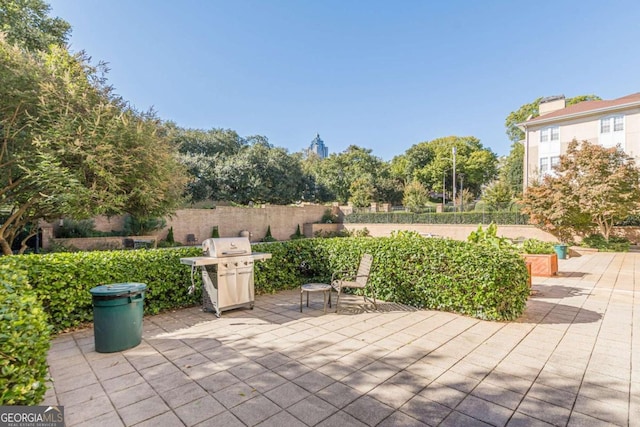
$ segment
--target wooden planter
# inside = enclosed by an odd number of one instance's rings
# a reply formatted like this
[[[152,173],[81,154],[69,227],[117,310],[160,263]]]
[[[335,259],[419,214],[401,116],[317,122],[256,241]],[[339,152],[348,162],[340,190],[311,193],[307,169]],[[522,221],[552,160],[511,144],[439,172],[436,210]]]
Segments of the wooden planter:
[[[558,261],[557,254],[524,254],[523,256],[526,262],[531,262],[531,276],[537,276],[548,277],[556,275],[558,271]]]

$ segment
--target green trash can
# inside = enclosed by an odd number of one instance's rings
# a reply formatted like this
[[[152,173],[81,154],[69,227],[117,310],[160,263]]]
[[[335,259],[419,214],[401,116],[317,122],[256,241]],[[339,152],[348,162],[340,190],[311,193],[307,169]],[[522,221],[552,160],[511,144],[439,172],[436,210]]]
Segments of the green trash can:
[[[567,258],[567,254],[568,246],[563,244],[556,244],[558,245],[554,245],[554,249],[557,255],[558,259],[565,259]]]
[[[97,352],[108,353],[120,351],[134,347],[140,344],[142,336],[143,307],[144,295],[147,284],[137,283],[119,283],[94,287],[89,291],[92,295],[94,319],[94,334],[95,348]]]

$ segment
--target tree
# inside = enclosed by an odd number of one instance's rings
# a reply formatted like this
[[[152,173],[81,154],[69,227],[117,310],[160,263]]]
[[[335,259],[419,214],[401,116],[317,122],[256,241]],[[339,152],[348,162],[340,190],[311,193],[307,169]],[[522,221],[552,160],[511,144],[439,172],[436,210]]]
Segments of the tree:
[[[349,189],[350,196],[349,200],[354,207],[366,207],[370,206],[374,198],[374,192],[373,179],[371,175],[365,175],[352,182]]]
[[[413,181],[405,187],[403,202],[403,204],[409,211],[413,212],[417,212],[426,206],[429,200],[428,193],[424,186],[418,181]]]
[[[248,146],[247,140],[239,136],[235,131],[228,129],[212,129],[208,130],[186,129],[172,126],[170,135],[173,143],[179,148],[181,162],[186,166],[191,177],[186,189],[186,196],[193,202],[205,200],[221,200],[221,189],[218,184],[217,174],[218,170],[227,158],[235,156]]]
[[[519,142],[514,142],[511,147],[511,151],[499,167],[499,178],[502,183],[510,189],[515,196],[521,196],[523,189],[524,155],[524,145]]]
[[[452,188],[453,171],[453,160],[452,149],[456,148],[456,173],[464,175],[464,187],[476,196],[480,194],[481,186],[493,180],[497,172],[497,157],[491,150],[484,148],[478,139],[474,137],[464,137],[450,136],[426,142],[422,142],[411,147],[402,157],[395,158],[393,170],[397,177],[400,166],[405,165],[404,176],[405,182],[420,181],[425,188],[439,192]],[[459,181],[455,185],[460,186]]]
[[[551,175],[546,175],[541,183],[526,190],[523,201],[523,212],[530,215],[530,222],[557,236],[562,240],[571,240],[572,233],[582,234],[590,231],[592,227],[597,227],[607,242],[614,224],[637,212],[640,208],[640,173],[633,160],[619,147],[607,148],[585,141],[579,143],[575,140],[570,143],[566,154],[560,157],[560,162]]]
[[[488,208],[494,210],[503,210],[507,208],[512,201],[513,197],[513,192],[508,183],[503,180],[497,180],[486,187],[483,192],[482,201],[485,202]]]
[[[220,200],[227,200],[242,204],[246,204],[250,202],[261,203],[287,204],[301,200],[305,187],[305,179],[300,162],[300,158],[289,154],[285,149],[272,146],[265,139],[252,137],[253,143],[242,149],[237,155],[224,158],[216,168],[215,178],[220,190],[218,195]]]
[[[347,203],[351,196],[350,190],[353,183],[365,175],[370,176],[374,190],[379,189],[378,185],[383,177],[387,176],[385,164],[381,159],[371,154],[372,150],[351,145],[343,152],[338,154],[334,153],[327,158],[320,160],[316,162],[313,177],[318,186],[326,190],[331,196],[331,200],[335,200],[341,203]],[[376,190],[372,197],[377,200],[378,195]]]
[[[51,9],[49,5],[41,0],[0,0],[0,32],[5,33],[7,41],[11,44],[16,44],[22,48],[33,51],[46,51],[51,44],[62,46],[66,44],[71,28],[69,23],[58,17],[52,18],[48,16]]]
[[[524,122],[530,118],[534,118],[539,116],[539,104],[544,98],[540,97],[530,103],[522,105],[519,109],[510,113],[505,120],[506,133],[509,139],[512,143],[516,143],[524,139],[524,133],[517,125]],[[599,96],[591,94],[592,95],[581,95],[571,98],[566,99],[566,106],[573,105],[583,101],[602,100]]]
[[[26,228],[35,235],[39,219],[49,220],[65,216],[80,218],[101,214],[109,215],[127,213],[143,218],[164,215],[176,207],[185,183],[183,171],[166,136],[166,130],[152,112],[142,113],[134,110],[112,92],[100,68],[91,66],[84,54],[71,55],[62,47],[54,46],[47,52],[28,53],[0,39],[0,135],[0,207],[4,215],[0,230],[0,246],[4,254],[12,254],[11,245],[16,236]],[[26,248],[24,239],[21,251]]]

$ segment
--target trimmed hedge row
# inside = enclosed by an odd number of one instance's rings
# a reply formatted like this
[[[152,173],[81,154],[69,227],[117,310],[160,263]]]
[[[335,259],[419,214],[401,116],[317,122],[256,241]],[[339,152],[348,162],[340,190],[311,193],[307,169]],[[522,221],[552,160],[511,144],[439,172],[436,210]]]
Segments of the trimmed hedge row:
[[[450,311],[488,320],[509,320],[517,318],[523,313],[529,293],[526,265],[518,254],[510,250],[500,250],[447,239],[426,239],[415,233],[403,232],[393,237],[385,238],[315,239],[299,242],[277,242],[263,249],[273,253],[273,260],[257,268],[256,284],[264,291],[266,283],[289,283],[293,288],[306,280],[296,268],[303,260],[309,264],[316,279],[328,281],[331,271],[348,268],[355,269],[363,253],[370,253],[375,257],[370,280],[380,299],[411,305],[416,307]]]
[[[186,256],[196,256],[201,254],[199,247],[179,250],[97,251],[93,252],[57,253],[42,255],[27,255],[0,257],[0,265],[6,265],[12,270],[22,270],[27,272],[29,281],[48,315],[49,321],[56,332],[93,321],[92,300],[89,290],[96,286],[113,283],[132,282],[140,282],[148,285],[144,306],[145,314],[155,314],[163,310],[192,305],[198,301],[201,296],[200,290],[192,295],[187,294],[190,283],[190,267],[180,264],[179,259]]]
[[[0,265],[0,405],[36,405],[41,401],[46,391],[45,383],[47,372],[46,358],[49,348],[49,335],[51,329],[46,320],[46,315],[34,292],[29,285],[25,274],[21,271],[16,271],[5,265]]]
[[[361,224],[365,223],[376,224],[380,223],[401,224],[469,224],[473,225],[493,223],[505,225],[529,225],[528,216],[515,212],[503,212],[467,212],[421,213],[394,212],[390,213],[354,213],[344,217],[344,223]]]
[[[528,294],[527,273],[524,262],[517,254],[446,239],[425,239],[414,233],[400,233],[392,238],[311,239],[255,244],[254,251],[272,253],[272,260],[255,264],[256,294],[270,293],[299,287],[304,282],[329,281],[332,271],[356,267],[363,252],[375,256],[371,279],[380,299],[421,307],[456,312],[484,319],[505,320],[516,318],[523,312]],[[200,255],[200,248],[180,248],[151,250],[66,253],[1,257],[0,263],[15,271],[26,271],[55,331],[60,331],[92,320],[90,288],[103,284],[139,281],[148,285],[144,309],[146,314],[154,314],[161,311],[201,303],[201,289],[189,296],[187,289],[191,283],[189,266],[180,264],[179,258]]]

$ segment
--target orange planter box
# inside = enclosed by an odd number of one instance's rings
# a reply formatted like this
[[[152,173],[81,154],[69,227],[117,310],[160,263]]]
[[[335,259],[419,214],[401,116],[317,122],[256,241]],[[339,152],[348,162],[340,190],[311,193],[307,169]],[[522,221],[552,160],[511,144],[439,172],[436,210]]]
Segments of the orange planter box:
[[[548,277],[556,275],[558,271],[558,261],[557,254],[524,254],[523,256],[526,261],[531,263],[531,276],[537,276]]]

